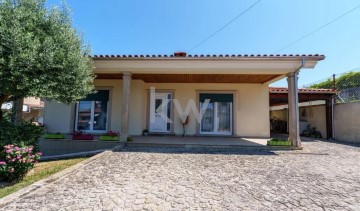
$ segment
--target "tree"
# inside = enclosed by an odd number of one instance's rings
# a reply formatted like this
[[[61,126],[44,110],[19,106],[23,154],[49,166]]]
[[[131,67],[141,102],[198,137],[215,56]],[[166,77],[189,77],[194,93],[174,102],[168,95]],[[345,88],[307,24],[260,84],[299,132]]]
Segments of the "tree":
[[[0,105],[5,102],[31,96],[44,98],[65,103],[70,103],[79,100],[93,91],[93,64],[90,55],[90,48],[86,46],[76,30],[72,28],[72,22],[69,16],[69,9],[64,6],[60,8],[56,7],[49,9],[45,8],[45,0],[2,0],[0,3]],[[2,113],[0,108],[0,121],[2,117]]]
[[[341,90],[354,87],[360,87],[360,72],[354,72],[353,71],[343,74],[338,78],[336,80],[335,86],[337,90]],[[333,88],[333,82],[330,78],[325,81],[315,84],[311,85],[310,88],[325,88],[329,89]]]

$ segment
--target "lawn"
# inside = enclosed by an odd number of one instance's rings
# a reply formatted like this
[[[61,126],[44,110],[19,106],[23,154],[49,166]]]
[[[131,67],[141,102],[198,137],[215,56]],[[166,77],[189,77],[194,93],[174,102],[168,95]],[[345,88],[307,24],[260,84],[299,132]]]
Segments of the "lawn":
[[[74,158],[76,159],[59,160],[55,161],[41,162],[36,164],[34,168],[34,172],[31,175],[27,176],[21,181],[17,183],[11,184],[5,187],[1,188],[0,189],[0,198],[2,198],[10,194],[19,190],[20,189],[49,176],[69,167],[74,165],[88,158]]]

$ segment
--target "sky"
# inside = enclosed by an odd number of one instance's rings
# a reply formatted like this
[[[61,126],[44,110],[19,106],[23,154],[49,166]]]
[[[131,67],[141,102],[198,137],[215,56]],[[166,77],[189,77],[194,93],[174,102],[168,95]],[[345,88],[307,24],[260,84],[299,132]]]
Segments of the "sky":
[[[279,52],[277,51],[307,34],[315,30],[341,15],[360,5],[360,1],[356,0],[261,0],[260,2],[217,34],[195,49],[189,54],[270,54],[278,53],[283,54],[324,54],[326,59],[318,63],[315,69],[304,69],[300,72],[299,81],[299,87],[321,80],[335,74],[346,72],[360,67],[360,8],[355,10],[313,34],[285,49]],[[71,8],[74,27],[83,35],[84,41],[91,46],[93,54],[172,54],[177,51],[189,52],[192,48],[218,30],[253,4],[258,0],[154,0],[150,1],[142,0],[89,0],[85,1],[73,0],[66,0],[67,4]],[[47,5],[60,5],[63,0],[48,0]],[[282,80],[272,84],[272,86],[287,86],[286,80]]]

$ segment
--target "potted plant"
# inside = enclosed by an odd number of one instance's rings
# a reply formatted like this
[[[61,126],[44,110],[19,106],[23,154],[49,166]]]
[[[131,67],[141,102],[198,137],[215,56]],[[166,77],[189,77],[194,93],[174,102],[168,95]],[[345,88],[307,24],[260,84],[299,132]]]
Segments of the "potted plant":
[[[183,133],[182,136],[184,137],[186,133],[187,129],[187,125],[189,124],[189,116],[186,116],[185,120],[181,120],[182,122],[183,129]]]
[[[143,131],[143,135],[146,136],[147,136],[149,131],[147,130],[149,129],[144,129]]]
[[[65,138],[64,134],[60,134],[58,131],[58,133],[52,134],[53,133],[48,133],[44,134],[43,138],[46,139],[63,139]]]
[[[131,136],[128,136],[127,138],[127,142],[133,142],[134,140],[135,139]]]
[[[100,140],[103,141],[119,141],[119,132],[109,131],[105,134],[100,136]]]
[[[269,146],[291,146],[291,142],[287,140],[282,140],[273,138],[271,139],[267,142],[268,147]]]
[[[94,136],[90,134],[83,133],[82,131],[75,131],[72,135],[72,139],[75,140],[93,140],[94,138]]]

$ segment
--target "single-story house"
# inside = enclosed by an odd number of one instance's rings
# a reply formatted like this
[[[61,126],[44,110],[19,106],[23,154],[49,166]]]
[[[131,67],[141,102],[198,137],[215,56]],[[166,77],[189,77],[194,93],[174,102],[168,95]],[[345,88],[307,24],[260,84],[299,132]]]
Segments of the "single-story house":
[[[179,52],[172,55],[123,55],[99,55],[93,57],[95,67],[94,72],[96,78],[94,82],[97,92],[76,103],[68,105],[55,102],[47,102],[45,108],[44,123],[48,132],[72,133],[78,130],[96,134],[103,133],[107,131],[119,131],[123,140],[130,136],[142,135],[144,130],[154,134],[182,135],[186,126],[185,136],[227,136],[250,137],[270,137],[269,116],[269,84],[287,77],[289,86],[289,137],[293,142],[293,146],[300,146],[298,123],[297,75],[301,68],[314,68],[317,62],[324,59],[324,55],[197,55],[187,55],[183,52]]]

